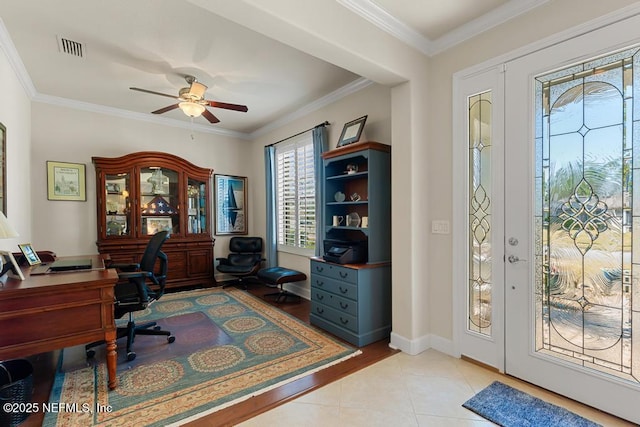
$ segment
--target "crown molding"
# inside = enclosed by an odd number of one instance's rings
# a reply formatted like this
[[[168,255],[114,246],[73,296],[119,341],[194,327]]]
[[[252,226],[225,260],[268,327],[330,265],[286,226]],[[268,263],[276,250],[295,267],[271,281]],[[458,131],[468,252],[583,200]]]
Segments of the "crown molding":
[[[498,7],[490,12],[479,17],[458,28],[453,30],[437,39],[431,43],[431,51],[433,55],[437,54],[493,28],[507,21],[525,13],[546,3],[551,0],[511,0],[506,3]]]
[[[430,40],[411,28],[406,24],[387,12],[383,9],[369,0],[335,0],[340,4],[376,26],[379,28],[418,50],[428,56],[432,56],[432,49]]]
[[[285,125],[295,120],[329,105],[343,98],[359,91],[373,84],[374,82],[363,77],[361,77],[346,85],[298,109],[293,112],[258,129],[250,134],[252,140]]]
[[[446,34],[435,40],[431,40],[411,28],[406,24],[390,14],[370,0],[335,0],[340,4],[352,11],[379,28],[418,50],[427,56],[431,57],[484,32],[545,3],[550,0],[511,0],[495,9]]]
[[[35,87],[26,70],[26,68],[19,55],[2,19],[0,17],[0,48],[5,54],[9,63],[23,88],[29,98],[33,98],[36,93]]]
[[[195,131],[212,134],[249,140],[249,134],[225,129],[220,127],[216,127],[196,123],[192,123],[166,117],[161,117],[147,113],[134,112],[117,108],[79,101],[60,97],[37,93],[31,101],[57,106],[112,116],[127,119],[140,121]]]

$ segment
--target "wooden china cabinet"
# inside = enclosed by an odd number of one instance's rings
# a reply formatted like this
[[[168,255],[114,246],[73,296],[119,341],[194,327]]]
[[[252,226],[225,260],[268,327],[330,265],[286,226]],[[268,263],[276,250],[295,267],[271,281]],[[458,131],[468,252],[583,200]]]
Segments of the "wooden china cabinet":
[[[114,263],[139,263],[151,235],[161,230],[170,230],[170,237],[162,247],[168,257],[168,271],[167,288],[197,285],[211,286],[215,284],[213,264],[213,249],[215,240],[212,236],[210,200],[212,169],[201,168],[177,156],[159,152],[137,152],[115,158],[93,157],[97,182],[97,243],[99,254],[109,254]]]

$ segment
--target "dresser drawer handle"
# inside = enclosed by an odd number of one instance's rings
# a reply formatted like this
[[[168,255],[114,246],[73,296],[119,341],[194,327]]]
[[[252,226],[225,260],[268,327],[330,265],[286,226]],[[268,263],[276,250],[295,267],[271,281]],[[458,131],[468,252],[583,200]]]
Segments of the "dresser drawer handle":
[[[317,286],[321,287],[325,284],[324,283],[323,281],[318,281],[317,279],[316,284]]]
[[[322,314],[324,313],[324,309],[319,307],[316,307],[316,309],[317,313]]]
[[[340,320],[343,325],[345,325],[349,323],[349,320],[348,319],[344,319],[341,317],[340,316]]]
[[[341,302],[340,303],[340,307],[343,309],[347,309],[349,306],[349,304],[345,304]]]
[[[323,300],[324,296],[325,295],[317,294],[316,293],[316,298],[319,300]]]
[[[344,279],[344,278],[348,277],[349,273],[347,273],[339,272],[340,276],[340,277]]]
[[[323,272],[324,268],[325,267],[320,266],[316,266],[316,271],[319,272]]]
[[[339,289],[342,294],[346,294],[350,291],[349,290],[348,288],[342,288],[340,285]]]

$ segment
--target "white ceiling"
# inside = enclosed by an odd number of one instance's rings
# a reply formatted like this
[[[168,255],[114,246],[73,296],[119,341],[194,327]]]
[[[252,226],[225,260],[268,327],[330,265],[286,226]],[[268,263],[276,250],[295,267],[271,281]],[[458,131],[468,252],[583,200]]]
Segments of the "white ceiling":
[[[108,111],[151,119],[149,112],[176,103],[171,98],[128,90],[132,86],[173,95],[186,85],[184,75],[192,75],[209,87],[205,95],[206,99],[248,105],[248,113],[211,108],[221,122],[210,126],[204,118],[196,118],[197,126],[214,132],[247,136],[333,93],[348,93],[366,84],[359,76],[268,38],[185,1],[169,0],[58,0],[8,0],[0,3],[0,44],[9,56],[35,100],[94,110]],[[547,0],[334,0],[428,55],[444,49]],[[60,52],[58,45],[59,36],[83,44],[84,58],[79,58]],[[189,125],[190,119],[177,109],[155,117],[168,123],[182,126]]]

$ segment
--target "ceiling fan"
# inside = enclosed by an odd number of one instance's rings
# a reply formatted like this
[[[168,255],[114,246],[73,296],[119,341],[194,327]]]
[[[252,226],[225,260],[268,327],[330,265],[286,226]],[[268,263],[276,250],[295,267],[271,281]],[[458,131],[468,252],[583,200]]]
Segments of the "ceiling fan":
[[[248,111],[248,107],[244,105],[232,104],[204,99],[204,93],[208,87],[198,81],[195,77],[187,75],[185,79],[189,87],[181,88],[177,96],[162,93],[130,86],[131,90],[169,97],[179,100],[180,102],[151,112],[154,114],[161,114],[179,108],[189,117],[198,117],[202,114],[211,124],[218,123],[220,120],[206,108],[206,106],[244,112]]]

